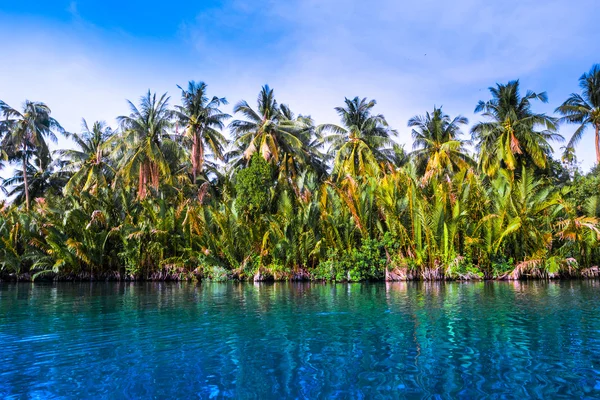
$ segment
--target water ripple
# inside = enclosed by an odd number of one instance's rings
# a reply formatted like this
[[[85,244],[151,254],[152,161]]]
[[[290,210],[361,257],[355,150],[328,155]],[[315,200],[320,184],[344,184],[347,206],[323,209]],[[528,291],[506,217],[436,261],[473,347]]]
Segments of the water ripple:
[[[516,283],[432,284],[400,283],[349,285],[313,284],[175,284],[159,283],[131,284],[102,283],[84,284],[0,284],[0,397],[5,398],[323,398],[505,398],[524,397],[547,398],[600,397],[600,300],[598,282]]]

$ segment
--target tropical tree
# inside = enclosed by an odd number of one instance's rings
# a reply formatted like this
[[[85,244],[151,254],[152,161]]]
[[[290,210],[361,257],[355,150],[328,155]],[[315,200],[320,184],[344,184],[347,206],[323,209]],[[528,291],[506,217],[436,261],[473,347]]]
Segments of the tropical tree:
[[[309,171],[314,172],[320,179],[326,175],[328,168],[327,164],[330,160],[329,156],[321,151],[323,143],[322,138],[316,127],[313,119],[309,116],[300,115],[296,116],[287,105],[283,104],[280,107],[282,118],[281,125],[290,131],[301,143],[301,147],[292,153],[285,153],[284,158],[280,164],[280,177],[288,177],[293,180],[304,172]]]
[[[508,179],[504,179],[503,189],[497,191],[498,195],[503,192],[507,197],[500,201],[501,207],[498,208],[498,215],[502,214],[505,222],[504,228],[496,242],[496,250],[503,248],[505,252],[512,254],[517,261],[524,261],[543,260],[548,253],[552,241],[550,213],[559,200],[559,193],[543,179],[536,179],[531,171],[523,168],[521,176],[513,185]]]
[[[284,153],[290,153],[301,147],[302,143],[292,132],[291,126],[284,126],[281,122],[286,119],[281,110],[274,96],[274,91],[266,84],[260,91],[257,102],[257,110],[252,109],[244,99],[234,106],[234,113],[243,115],[246,120],[234,120],[230,125],[235,141],[234,145],[238,151],[237,156],[242,158],[246,164],[255,152],[259,152],[267,161],[271,161],[278,164]]]
[[[588,72],[583,74],[579,79],[579,84],[582,91],[582,94],[572,93],[569,98],[555,110],[562,115],[561,121],[579,124],[579,126],[574,133],[568,143],[565,151],[572,149],[581,139],[587,127],[592,127],[595,132],[596,163],[600,164],[600,64],[595,64]]]
[[[424,178],[428,179],[432,176],[445,172],[451,175],[458,170],[466,168],[473,163],[471,159],[466,153],[465,145],[470,143],[459,138],[461,134],[461,125],[469,124],[467,118],[459,116],[452,119],[439,108],[434,108],[432,113],[427,112],[424,116],[414,116],[408,122],[408,126],[412,128],[413,146],[414,151],[412,155],[425,173]]]
[[[561,211],[564,211],[564,216],[561,216],[555,224],[557,231],[555,235],[564,243],[560,250],[561,255],[578,260],[585,267],[592,267],[592,256],[595,249],[597,249],[600,242],[600,220],[595,216],[598,209],[600,196],[594,196],[587,199],[583,205],[587,215],[579,216],[577,210],[577,204],[564,198],[560,198]]]
[[[520,169],[522,165],[536,166],[540,168],[546,168],[547,160],[552,151],[550,141],[563,139],[556,132],[556,119],[541,113],[535,113],[532,109],[531,104],[533,100],[538,100],[544,103],[548,101],[546,92],[536,93],[532,91],[527,91],[525,96],[520,95],[519,80],[488,88],[493,98],[485,102],[481,100],[475,109],[475,113],[481,113],[488,121],[476,123],[471,130],[479,155],[479,165],[487,175],[494,175],[499,168],[506,168],[512,171]]]
[[[213,156],[222,160],[226,139],[220,131],[224,128],[224,121],[231,116],[222,112],[218,107],[228,104],[226,99],[213,96],[210,100],[207,94],[207,85],[203,82],[190,81],[186,90],[177,85],[181,92],[182,106],[175,106],[177,122],[185,128],[184,135],[191,148],[190,156],[192,169],[193,182],[196,183],[198,175],[202,172],[206,154],[206,148],[210,149]]]
[[[61,168],[56,161],[49,164],[43,158],[33,158],[29,156],[28,164],[26,169],[27,173],[24,175],[22,170],[15,170],[12,176],[2,180],[2,189],[6,196],[14,199],[14,204],[24,204],[27,200],[28,196],[35,199],[43,197],[49,192],[58,193],[65,186],[68,181],[69,177],[68,173]]]
[[[111,128],[103,121],[98,121],[94,122],[91,129],[88,125],[87,120],[82,119],[82,133],[73,133],[68,135],[75,143],[79,149],[64,149],[56,152],[68,163],[66,169],[73,173],[73,175],[66,186],[66,190],[70,192],[76,188],[85,191],[89,190],[95,193],[99,187],[108,185],[107,177],[114,176],[114,171],[109,159],[111,147],[108,142],[114,133]]]
[[[23,188],[26,208],[29,209],[30,202],[28,174],[28,169],[30,157],[38,157],[41,161],[38,165],[42,167],[49,165],[50,152],[45,139],[47,138],[54,142],[58,141],[54,132],[64,133],[64,130],[58,122],[50,116],[51,112],[50,108],[43,103],[39,102],[26,101],[21,112],[0,100],[0,113],[6,118],[0,122],[0,131],[5,133],[2,142],[2,147],[8,156],[15,161],[20,161],[22,168]]]
[[[0,273],[20,273],[22,268],[26,268],[28,264],[28,258],[35,249],[28,245],[30,238],[29,232],[35,230],[36,220],[32,214],[28,213],[20,212],[15,206],[7,205],[5,201],[0,201]]]
[[[168,107],[169,98],[166,93],[158,98],[156,94],[149,91],[140,100],[140,108],[136,107],[132,102],[128,101],[131,111],[130,116],[121,116],[117,118],[122,131],[121,143],[123,154],[122,160],[119,166],[127,183],[137,177],[138,184],[137,193],[139,199],[146,198],[148,187],[158,190],[161,181],[170,182],[171,174],[167,152],[171,152],[176,146],[169,132],[172,124],[173,113]]]
[[[192,82],[182,90],[182,105],[171,112],[167,97],[148,92],[127,116],[119,117],[119,130],[115,133],[103,123],[85,124],[79,133],[68,135],[76,145],[50,153],[44,140],[62,130],[45,119],[42,106],[28,105],[30,113],[14,111],[3,103],[0,119],[1,159],[27,164],[0,180],[8,200],[0,200],[0,279],[9,278],[145,279],[296,279],[301,278],[354,281],[368,279],[463,279],[574,276],[597,276],[600,259],[600,166],[583,175],[577,168],[573,146],[567,146],[562,165],[550,157],[550,140],[557,139],[553,118],[532,111],[535,100],[545,100],[545,94],[528,93],[521,98],[517,81],[491,88],[493,98],[477,107],[487,118],[473,128],[481,169],[473,168],[460,130],[468,123],[464,117],[451,118],[439,108],[409,121],[415,143],[412,154],[391,140],[394,134],[383,116],[375,114],[375,102],[359,98],[349,99],[337,110],[342,123],[317,125],[310,116],[294,114],[288,105],[276,103],[272,89],[263,87],[256,109],[241,101],[235,108],[240,118],[230,124],[235,141],[229,147],[220,131],[227,116],[219,110],[226,100],[207,96],[205,84]],[[37,200],[25,211],[27,196]],[[580,125],[595,126],[582,118]],[[590,105],[590,95],[580,95]]]
[[[341,118],[342,126],[331,124],[320,125],[317,129],[317,133],[329,133],[323,137],[323,141],[330,145],[329,151],[335,154],[334,167],[334,175],[339,179],[347,175],[356,176],[367,174],[373,174],[379,171],[379,163],[388,160],[389,148],[392,144],[390,137],[396,133],[391,130],[383,114],[372,115],[372,111],[376,104],[375,100],[369,100],[356,97],[352,99],[345,98],[345,107],[335,107],[336,111]]]
[[[389,157],[390,164],[389,165],[393,168],[400,168],[404,166],[409,163],[410,159],[409,153],[405,152],[404,144],[400,145],[396,143],[394,143],[391,150]]]
[[[269,212],[270,205],[271,191],[273,184],[273,167],[263,158],[259,154],[255,153],[252,158],[249,167],[242,170],[236,175],[236,183],[235,187],[237,196],[236,203],[236,208],[239,214],[247,213],[255,219],[261,215]]]

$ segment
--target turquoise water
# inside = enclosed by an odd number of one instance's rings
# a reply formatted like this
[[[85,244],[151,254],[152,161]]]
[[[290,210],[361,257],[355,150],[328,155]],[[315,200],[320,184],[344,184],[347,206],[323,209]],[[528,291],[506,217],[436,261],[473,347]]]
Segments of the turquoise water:
[[[600,397],[600,285],[595,281],[553,283],[347,284],[247,284],[107,283],[0,284],[0,398],[6,398],[276,398],[439,398]]]

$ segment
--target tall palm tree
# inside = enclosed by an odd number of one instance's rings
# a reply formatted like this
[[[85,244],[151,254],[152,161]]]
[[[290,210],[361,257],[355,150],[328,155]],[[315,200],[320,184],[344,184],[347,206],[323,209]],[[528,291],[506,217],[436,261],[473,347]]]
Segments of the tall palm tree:
[[[54,142],[58,141],[54,131],[62,133],[66,132],[58,122],[50,116],[51,112],[50,108],[43,103],[26,100],[21,112],[0,100],[0,113],[6,118],[0,121],[0,131],[5,132],[2,142],[2,147],[13,160],[20,160],[22,168],[23,187],[26,207],[28,211],[30,203],[28,173],[28,169],[30,157],[36,157],[42,160],[38,165],[43,166],[48,166],[50,158],[50,152],[45,139],[47,138]]]
[[[311,159],[318,145],[313,141],[314,125],[310,118],[300,116],[296,118],[287,105],[279,105],[276,100],[272,89],[266,84],[260,91],[257,102],[257,110],[252,109],[246,101],[241,101],[235,105],[234,112],[244,115],[245,120],[235,120],[229,125],[234,136],[234,150],[229,154],[229,158],[237,158],[237,163],[247,163],[253,154],[258,152],[267,160],[278,166],[280,172],[279,176],[292,179],[305,167],[311,163]]]
[[[122,144],[124,145],[122,163],[121,161],[122,173],[127,181],[137,174],[138,186],[138,198],[143,199],[147,194],[148,186],[157,190],[161,182],[161,178],[169,182],[171,177],[171,172],[167,157],[168,147],[176,147],[169,134],[173,113],[168,107],[169,98],[166,93],[158,98],[156,94],[149,91],[140,100],[140,106],[139,110],[131,101],[128,101],[131,111],[130,116],[121,116],[117,118],[123,133]]]
[[[567,145],[566,150],[572,149],[580,140],[588,126],[592,126],[595,131],[595,139],[596,161],[600,165],[600,64],[595,64],[588,73],[584,73],[579,79],[579,84],[583,94],[572,93],[569,97],[563,104],[555,110],[562,115],[561,121],[580,124],[572,136]]]
[[[91,129],[88,125],[87,121],[83,118],[82,123],[83,132],[79,133],[73,133],[68,135],[80,149],[70,149],[60,150],[56,152],[67,161],[67,169],[74,174],[70,179],[66,187],[67,192],[77,188],[85,191],[90,190],[94,194],[99,187],[108,185],[107,176],[112,176],[114,171],[108,159],[110,152],[109,140],[113,135],[112,129],[103,121],[98,121],[94,122]]]
[[[261,88],[258,98],[256,111],[251,108],[246,101],[242,100],[234,106],[234,113],[244,115],[245,120],[235,120],[230,124],[237,148],[243,152],[243,159],[247,162],[256,151],[260,152],[265,159],[278,163],[282,157],[281,153],[293,150],[301,146],[301,141],[290,131],[289,127],[282,126],[281,121],[285,119],[270,87],[266,85]]]
[[[44,197],[48,192],[57,193],[65,186],[68,180],[68,174],[60,168],[57,162],[52,162],[48,164],[46,159],[29,156],[25,176],[22,170],[15,170],[13,176],[2,180],[2,190],[7,197],[14,197],[13,203],[18,204],[23,204],[29,198],[37,198]]]
[[[418,165],[423,166],[425,171],[425,179],[435,174],[439,174],[445,171],[450,174],[468,166],[473,162],[466,153],[465,145],[471,143],[458,138],[462,134],[460,126],[468,124],[468,119],[462,116],[458,116],[452,119],[439,108],[434,108],[432,113],[427,112],[424,116],[414,116],[408,122],[408,126],[412,128],[413,150],[412,156],[416,159]]]
[[[512,171],[524,164],[532,163],[539,168],[545,168],[552,150],[549,141],[563,139],[556,132],[556,119],[547,115],[533,112],[530,105],[534,99],[546,103],[548,99],[545,92],[539,93],[529,91],[522,97],[519,90],[519,81],[515,80],[505,85],[501,84],[488,88],[493,98],[486,102],[480,101],[475,109],[475,113],[480,113],[490,121],[476,123],[471,130],[473,137],[477,142],[480,167],[489,175],[494,175],[499,168],[503,167]]]
[[[180,124],[185,127],[185,137],[191,144],[191,156],[192,172],[194,183],[196,182],[197,176],[201,173],[205,159],[205,147],[208,147],[214,156],[219,159],[223,159],[223,148],[226,143],[226,139],[219,131],[225,128],[223,122],[231,116],[219,110],[219,106],[228,104],[226,99],[213,96],[210,101],[206,93],[207,85],[203,82],[198,82],[190,81],[186,90],[177,85],[181,92],[183,106],[176,106],[176,116]]]
[[[339,178],[349,175],[354,176],[374,173],[379,170],[379,162],[383,162],[388,160],[389,147],[392,143],[389,136],[395,135],[395,131],[390,129],[385,117],[381,114],[373,115],[372,110],[376,104],[375,100],[360,99],[356,97],[352,99],[345,98],[345,107],[335,107],[336,111],[341,118],[342,126],[331,124],[320,125],[317,129],[317,133],[330,133],[322,139],[330,145],[329,151],[336,154],[334,164],[334,174]]]
[[[280,174],[293,179],[299,176],[308,170],[312,171],[320,178],[324,176],[327,172],[327,163],[331,157],[321,152],[322,142],[322,137],[317,131],[314,121],[310,116],[300,115],[296,116],[287,105],[283,104],[280,107],[282,116],[281,125],[286,128],[296,137],[301,141],[301,147],[294,152],[285,154],[284,159],[280,164]]]

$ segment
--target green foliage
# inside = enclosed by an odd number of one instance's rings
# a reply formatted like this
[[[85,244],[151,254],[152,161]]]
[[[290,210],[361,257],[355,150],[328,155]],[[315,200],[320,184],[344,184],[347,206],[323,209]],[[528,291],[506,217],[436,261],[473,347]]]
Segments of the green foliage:
[[[528,90],[525,95],[521,97],[520,84],[518,80],[488,88],[493,98],[485,102],[481,100],[474,111],[480,113],[488,121],[476,123],[472,128],[472,134],[478,140],[477,145],[480,167],[487,175],[494,176],[501,167],[510,171],[519,170],[523,167],[534,168],[546,168],[548,159],[552,151],[550,141],[563,139],[556,133],[557,127],[557,119],[540,113],[533,112],[532,105],[534,101],[548,102],[548,97],[545,92],[537,93]]]
[[[569,97],[563,104],[555,110],[563,116],[560,121],[564,122],[577,124],[578,126],[565,148],[565,153],[573,152],[575,146],[581,139],[587,128],[594,131],[596,156],[596,163],[600,165],[600,64],[595,64],[588,72],[583,74],[579,79],[579,84],[582,94],[573,93]]]
[[[273,186],[273,170],[271,165],[260,155],[256,153],[253,156],[248,167],[239,171],[236,178],[235,191],[236,189],[236,210],[240,213],[246,213],[252,216],[267,212],[270,208],[271,190]]]
[[[501,257],[496,260],[492,262],[492,272],[494,277],[500,277],[505,275],[511,272],[514,268],[514,260],[511,258],[507,260],[507,259]]]
[[[600,166],[597,166],[588,173],[584,175],[577,175],[573,181],[572,188],[567,197],[573,201],[577,206],[579,215],[584,215],[586,212],[586,204],[587,204],[594,199],[600,197]],[[592,216],[600,217],[600,207],[593,209],[595,210],[590,210]]]
[[[450,278],[457,279],[464,279],[468,280],[475,279],[484,279],[484,272],[482,271],[475,265],[469,260],[463,257],[458,257],[450,263],[448,267],[445,272],[445,276]]]
[[[478,153],[472,160],[459,128],[467,122],[462,116],[452,119],[440,110],[410,119],[416,146],[411,154],[391,141],[395,134],[382,114],[376,114],[376,101],[354,97],[336,109],[342,125],[316,124],[310,117],[293,113],[288,106],[276,102],[273,90],[266,86],[260,91],[256,111],[243,100],[234,107],[240,118],[231,122],[232,143],[221,133],[228,115],[218,110],[226,99],[206,96],[206,84],[192,82],[181,92],[183,105],[170,109],[167,95],[159,97],[148,92],[137,107],[130,103],[131,114],[119,118],[119,132],[98,121],[78,134],[68,134],[76,148],[50,152],[45,140],[62,130],[43,103],[27,102],[22,113],[0,101],[0,162],[11,162],[20,167],[13,176],[2,180],[2,188],[13,201],[0,203],[0,279],[201,279],[220,281],[227,279],[310,279],[332,281],[380,280],[387,276],[402,279],[551,278],[561,276],[593,276],[600,261],[600,176],[598,168],[583,176],[577,170],[572,145],[583,131],[570,142],[561,164],[551,159],[550,141],[557,139],[555,118],[532,111],[535,100],[547,101],[546,94],[529,92],[521,97],[517,80],[491,89],[492,99],[477,106],[487,121],[476,123],[472,133]],[[580,99],[575,95],[559,109],[568,121],[594,128],[597,104],[577,115]],[[585,87],[597,87],[594,70],[584,77]]]
[[[353,282],[367,280],[379,280],[384,277],[387,260],[385,250],[385,242],[372,239],[365,239],[359,248],[354,248],[349,252],[340,252],[332,250],[329,252],[325,261],[321,262],[314,272],[314,277],[319,280],[344,281],[348,281]]]
[[[229,280],[229,272],[226,268],[219,266],[212,266],[203,268],[203,274],[205,279],[210,281],[217,282],[223,282]]]

